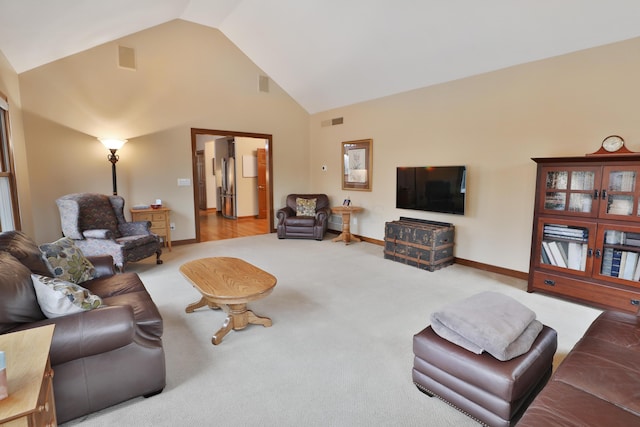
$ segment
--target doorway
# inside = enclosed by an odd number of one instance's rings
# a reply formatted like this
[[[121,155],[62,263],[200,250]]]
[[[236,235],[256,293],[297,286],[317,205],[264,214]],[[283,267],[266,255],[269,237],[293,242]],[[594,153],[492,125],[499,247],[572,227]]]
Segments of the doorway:
[[[194,189],[194,207],[196,230],[196,242],[215,240],[261,234],[274,233],[273,220],[274,216],[273,205],[273,163],[272,154],[273,146],[272,135],[222,130],[191,128],[192,150],[192,162]],[[208,160],[203,157],[197,141],[202,136],[209,136],[213,138],[252,138],[264,140],[264,147],[258,148],[258,162],[262,171],[260,178],[256,177],[256,191],[260,200],[260,207],[255,215],[240,217],[233,219],[224,218],[221,214],[221,207],[217,201],[215,209],[207,209],[207,202],[202,200],[209,192],[203,186],[203,166]]]

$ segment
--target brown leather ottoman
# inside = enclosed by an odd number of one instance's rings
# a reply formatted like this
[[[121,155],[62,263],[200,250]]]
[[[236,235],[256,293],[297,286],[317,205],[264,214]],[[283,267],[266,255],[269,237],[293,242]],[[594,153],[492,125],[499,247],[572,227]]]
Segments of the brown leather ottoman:
[[[440,337],[429,326],[413,337],[414,364],[412,377],[415,385],[429,396],[436,396],[483,424],[491,426],[510,426],[515,424],[529,404],[546,383],[551,375],[553,357],[557,348],[557,332],[545,325],[527,353],[507,361],[499,361],[486,352],[479,355],[469,351]]]

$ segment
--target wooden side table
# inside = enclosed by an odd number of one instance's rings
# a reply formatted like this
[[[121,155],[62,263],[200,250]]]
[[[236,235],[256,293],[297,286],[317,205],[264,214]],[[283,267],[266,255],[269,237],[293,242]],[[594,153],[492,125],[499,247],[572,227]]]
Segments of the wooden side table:
[[[0,335],[0,349],[5,352],[7,367],[7,374],[9,393],[8,397],[0,401],[0,425],[13,427],[20,426],[30,427],[51,426],[57,426],[52,382],[53,372],[50,366],[49,351],[55,325],[48,325],[41,327]]]
[[[351,241],[358,242],[362,241],[350,232],[350,222],[351,214],[360,212],[364,210],[362,207],[350,206],[337,206],[331,208],[332,213],[341,214],[342,218],[342,231],[340,235],[332,240],[333,242],[342,241],[343,240],[347,246]]]
[[[163,238],[163,244],[171,251],[170,219],[170,214],[171,210],[167,208],[160,208],[156,209],[131,209],[132,221],[147,221],[151,222],[151,231],[155,234]]]

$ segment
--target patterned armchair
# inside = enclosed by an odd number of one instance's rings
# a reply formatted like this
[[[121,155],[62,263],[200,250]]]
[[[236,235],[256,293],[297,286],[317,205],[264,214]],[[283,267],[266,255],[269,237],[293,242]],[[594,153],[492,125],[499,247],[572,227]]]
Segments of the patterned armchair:
[[[156,254],[156,264],[162,264],[160,257],[162,252],[159,237],[150,231],[150,223],[146,221],[127,222],[124,216],[124,199],[119,196],[110,196],[92,193],[76,193],[63,196],[56,200],[60,214],[62,230],[65,237],[73,239],[76,245],[86,256],[109,255],[113,257],[115,266],[122,272],[126,263],[140,260]]]

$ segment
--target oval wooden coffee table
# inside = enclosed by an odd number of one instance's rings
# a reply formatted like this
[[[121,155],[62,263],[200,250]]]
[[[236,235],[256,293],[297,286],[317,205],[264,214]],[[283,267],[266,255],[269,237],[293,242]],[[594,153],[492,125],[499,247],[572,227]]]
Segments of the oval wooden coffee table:
[[[247,302],[265,297],[271,293],[277,282],[276,278],[270,274],[238,258],[226,257],[210,257],[187,262],[180,267],[180,271],[203,296],[200,300],[187,306],[185,312],[190,313],[201,307],[207,306],[213,309],[223,308],[228,314],[222,326],[212,337],[212,342],[215,346],[220,343],[226,334],[231,330],[238,330],[243,329],[249,324],[258,324],[267,327],[272,325],[271,319],[267,317],[259,317],[247,308]]]

